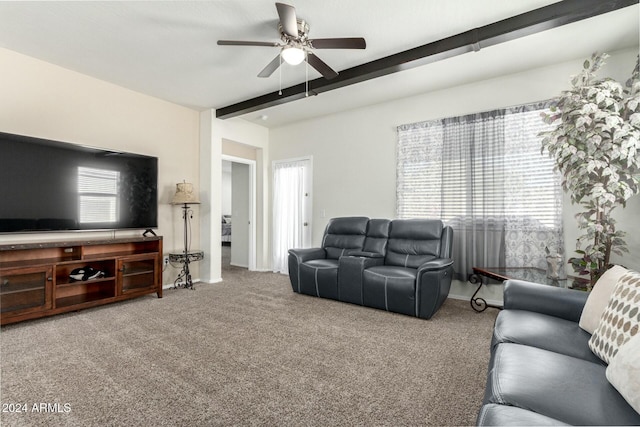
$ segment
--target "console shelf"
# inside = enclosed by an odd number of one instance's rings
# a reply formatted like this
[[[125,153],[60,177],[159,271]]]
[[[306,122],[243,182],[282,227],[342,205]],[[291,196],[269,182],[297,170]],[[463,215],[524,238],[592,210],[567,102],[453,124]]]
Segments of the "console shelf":
[[[7,324],[92,307],[153,293],[162,298],[162,236],[98,240],[32,243],[0,245],[0,324]],[[70,276],[75,269],[90,268],[100,273],[97,277],[86,280],[74,280]]]

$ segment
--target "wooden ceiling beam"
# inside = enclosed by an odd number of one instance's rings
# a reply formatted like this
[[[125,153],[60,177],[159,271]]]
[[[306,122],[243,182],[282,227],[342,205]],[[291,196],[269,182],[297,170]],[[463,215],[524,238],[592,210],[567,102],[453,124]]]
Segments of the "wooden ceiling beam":
[[[315,95],[390,74],[435,62],[530,35],[637,4],[640,0],[565,0],[455,35],[341,71],[336,78],[329,80],[322,77],[309,81],[309,95]],[[216,109],[216,117],[222,119],[230,118],[301,99],[306,97],[305,82],[282,90],[282,95],[277,91]]]

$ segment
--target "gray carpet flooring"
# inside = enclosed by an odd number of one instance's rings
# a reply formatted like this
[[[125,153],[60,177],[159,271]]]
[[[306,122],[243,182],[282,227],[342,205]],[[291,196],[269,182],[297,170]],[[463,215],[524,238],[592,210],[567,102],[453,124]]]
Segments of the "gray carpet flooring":
[[[473,312],[466,301],[448,300],[430,321],[293,293],[285,275],[261,273],[225,266],[222,284],[196,284],[196,290],[166,290],[162,300],[150,295],[135,300],[3,327],[0,332],[0,401],[4,404],[26,405],[26,412],[0,413],[2,426],[95,426],[322,425],[473,425],[482,399],[495,309],[480,314]]]

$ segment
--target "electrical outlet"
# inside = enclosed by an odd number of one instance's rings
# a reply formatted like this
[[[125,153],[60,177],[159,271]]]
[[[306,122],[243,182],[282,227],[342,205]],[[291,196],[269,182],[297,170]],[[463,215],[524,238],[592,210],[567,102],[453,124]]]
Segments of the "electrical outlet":
[[[166,266],[169,262],[169,256],[164,256],[163,261],[163,265],[165,265]]]

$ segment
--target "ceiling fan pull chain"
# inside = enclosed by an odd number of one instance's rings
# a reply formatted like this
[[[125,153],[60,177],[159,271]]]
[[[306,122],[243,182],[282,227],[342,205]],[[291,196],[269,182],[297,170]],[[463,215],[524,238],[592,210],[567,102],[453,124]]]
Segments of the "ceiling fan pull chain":
[[[308,61],[305,61],[305,97],[308,97]],[[305,54],[308,55],[308,54],[309,53]]]
[[[279,76],[279,94],[281,97],[282,93],[282,55],[278,56],[280,57]]]

